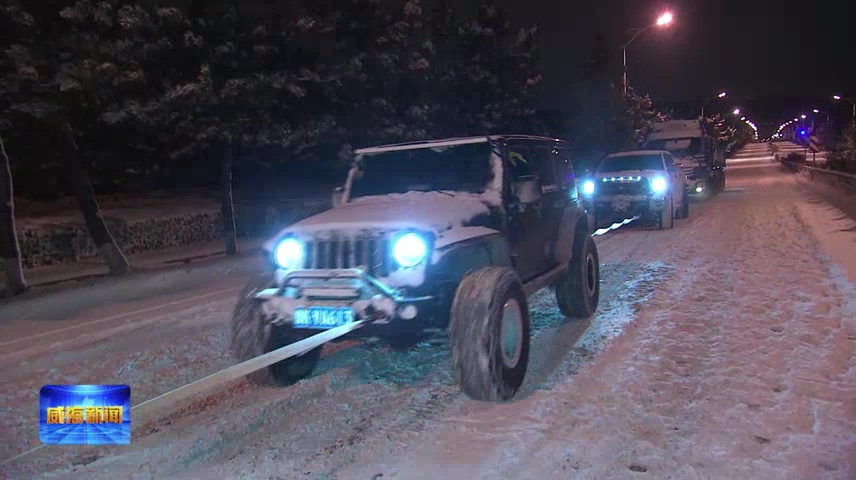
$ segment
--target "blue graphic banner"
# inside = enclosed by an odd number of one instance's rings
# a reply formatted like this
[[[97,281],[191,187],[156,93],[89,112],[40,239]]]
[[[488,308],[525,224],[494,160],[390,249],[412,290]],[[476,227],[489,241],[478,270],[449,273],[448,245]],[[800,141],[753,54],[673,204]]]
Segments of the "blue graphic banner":
[[[46,385],[40,390],[39,411],[39,434],[41,442],[45,444],[86,445],[129,444],[131,435],[130,390],[129,385]]]

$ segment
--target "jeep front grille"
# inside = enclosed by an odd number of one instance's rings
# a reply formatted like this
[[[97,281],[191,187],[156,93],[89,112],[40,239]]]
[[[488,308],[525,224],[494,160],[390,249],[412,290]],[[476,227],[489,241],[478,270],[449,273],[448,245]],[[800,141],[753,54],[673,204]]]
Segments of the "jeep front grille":
[[[388,276],[388,254],[390,246],[387,238],[379,235],[374,237],[315,239],[306,243],[307,257],[305,263],[305,269],[332,269],[359,268],[363,269],[369,274],[375,276]]]

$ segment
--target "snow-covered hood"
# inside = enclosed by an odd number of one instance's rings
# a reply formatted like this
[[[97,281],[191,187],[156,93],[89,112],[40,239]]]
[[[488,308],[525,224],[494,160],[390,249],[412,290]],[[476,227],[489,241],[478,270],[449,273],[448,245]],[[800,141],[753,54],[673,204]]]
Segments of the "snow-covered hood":
[[[481,195],[461,193],[419,192],[410,192],[403,194],[397,194],[359,198],[340,206],[315,215],[298,222],[284,229],[264,245],[265,250],[272,250],[280,238],[289,234],[310,236],[324,231],[352,232],[364,230],[396,230],[413,229],[433,232],[437,234],[450,229],[464,226],[474,218],[491,213],[488,207],[497,201],[489,195]]]

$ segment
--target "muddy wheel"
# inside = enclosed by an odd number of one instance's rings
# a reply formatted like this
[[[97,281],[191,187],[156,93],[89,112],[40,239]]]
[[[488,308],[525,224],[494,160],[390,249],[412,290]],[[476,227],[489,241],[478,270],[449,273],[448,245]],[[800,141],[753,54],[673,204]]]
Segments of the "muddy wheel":
[[[416,346],[421,341],[423,337],[417,334],[401,332],[398,332],[384,339],[391,349],[397,351],[406,351]]]
[[[507,400],[513,397],[523,383],[528,363],[530,340],[530,321],[527,300],[518,276],[513,269],[504,267],[488,267],[471,272],[464,277],[457,289],[451,309],[450,339],[455,377],[465,394],[476,400],[487,401]]]
[[[265,319],[259,302],[252,298],[255,293],[272,285],[273,281],[268,273],[252,279],[239,294],[238,302],[233,313],[232,325],[231,348],[234,356],[242,362],[256,357],[305,338],[304,334],[299,333],[287,326],[274,326]],[[293,357],[252,373],[247,376],[252,382],[268,385],[290,385],[310,375],[319,361],[322,347],[318,347],[300,356]]]
[[[660,230],[667,229],[672,229],[674,226],[674,208],[672,195],[668,195],[670,196],[665,200],[663,208],[661,212],[658,225]]]
[[[574,241],[572,258],[564,275],[560,277],[555,286],[556,297],[559,309],[564,316],[574,318],[589,318],[594,314],[599,303],[600,286],[599,267],[599,258],[596,244],[591,236],[578,234]]]

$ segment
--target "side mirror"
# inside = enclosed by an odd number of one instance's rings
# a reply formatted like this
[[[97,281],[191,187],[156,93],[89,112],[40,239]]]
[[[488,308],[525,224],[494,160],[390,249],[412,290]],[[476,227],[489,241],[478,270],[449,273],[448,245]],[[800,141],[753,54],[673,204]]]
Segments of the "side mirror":
[[[513,186],[514,194],[520,204],[530,204],[538,201],[541,197],[540,183],[538,177],[534,176],[525,176],[520,178],[514,182]]]
[[[332,204],[333,208],[339,207],[342,203],[344,191],[343,187],[337,187],[333,189],[332,196]]]

